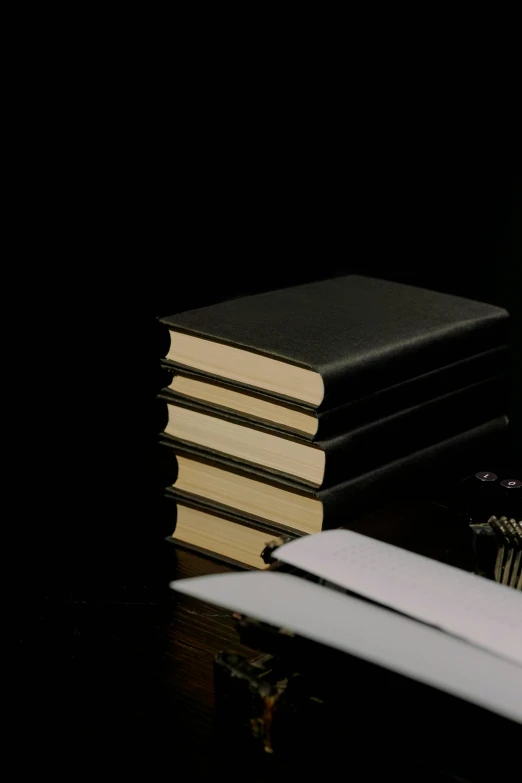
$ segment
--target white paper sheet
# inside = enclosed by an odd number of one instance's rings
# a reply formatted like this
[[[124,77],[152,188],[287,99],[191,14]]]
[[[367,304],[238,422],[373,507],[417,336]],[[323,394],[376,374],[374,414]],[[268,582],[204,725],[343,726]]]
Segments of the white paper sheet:
[[[379,603],[436,626],[522,665],[522,593],[484,578],[351,531],[333,530],[303,537],[280,547],[276,555],[278,559]]]
[[[419,622],[366,602],[289,574],[273,572],[250,572],[246,573],[222,574],[179,580],[170,584],[174,590],[251,617],[356,656],[466,700],[522,724],[522,668],[511,662]]]

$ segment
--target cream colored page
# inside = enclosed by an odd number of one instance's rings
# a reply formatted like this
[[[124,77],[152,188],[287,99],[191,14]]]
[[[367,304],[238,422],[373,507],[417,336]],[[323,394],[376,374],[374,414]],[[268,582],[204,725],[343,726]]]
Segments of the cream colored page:
[[[292,409],[283,405],[243,393],[224,388],[214,384],[176,375],[170,383],[169,388],[176,392],[205,402],[234,410],[247,416],[251,416],[272,422],[313,435],[317,432],[318,418],[312,413]]]
[[[278,559],[375,601],[447,631],[505,657],[522,666],[522,593],[484,578],[348,530],[331,530],[288,543],[277,550]]]
[[[301,478],[308,483],[317,486],[321,484],[324,475],[325,455],[323,451],[306,444],[290,440],[211,416],[186,408],[169,405],[169,419],[165,433],[197,445],[207,447],[226,454]]]
[[[273,391],[315,406],[319,405],[324,396],[324,385],[321,375],[317,372],[231,346],[171,330],[171,344],[166,359],[191,367],[201,371],[268,391]]]
[[[178,477],[174,486],[192,494],[199,495],[222,504],[250,513],[254,513],[272,521],[310,533],[318,532],[321,528],[323,517],[322,503],[317,498],[309,497],[304,498],[289,491],[224,470],[212,465],[197,462],[177,454]]]
[[[511,662],[436,629],[401,615],[292,575],[273,572],[223,574],[185,579],[170,583],[174,590],[289,631],[353,655],[468,701],[522,724],[522,668]]]

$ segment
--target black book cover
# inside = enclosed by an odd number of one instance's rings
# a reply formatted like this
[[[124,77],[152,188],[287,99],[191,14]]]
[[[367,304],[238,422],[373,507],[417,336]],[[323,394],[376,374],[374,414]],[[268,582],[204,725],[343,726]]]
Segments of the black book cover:
[[[221,458],[169,439],[160,443],[160,468],[165,484],[170,483],[175,486],[166,492],[199,506],[238,516],[243,520],[251,520],[253,524],[261,524],[264,528],[282,532],[300,532],[295,528],[290,528],[274,521],[240,511],[231,506],[217,503],[202,496],[193,495],[175,488],[177,474],[176,457],[177,453],[257,481],[321,501],[323,508],[323,530],[340,526],[367,509],[379,505],[394,496],[422,492],[425,488],[464,474],[468,470],[474,470],[481,459],[487,459],[490,454],[502,451],[506,436],[508,421],[504,415],[454,436],[326,489],[315,491],[304,489],[302,485],[280,477],[276,480],[272,475],[226,458]]]
[[[161,322],[169,328],[238,347],[318,372],[322,376],[325,392],[320,408],[328,409],[380,389],[500,345],[507,342],[507,311],[495,306],[397,283],[353,275],[341,277],[237,299],[162,318]]]
[[[431,400],[488,378],[506,373],[509,366],[509,355],[507,346],[502,346],[456,362],[389,387],[331,409],[315,410],[303,405],[277,399],[265,392],[248,390],[235,383],[175,365],[165,365],[164,370],[171,373],[162,392],[172,398],[186,399],[211,410],[221,411],[285,432],[289,432],[313,441],[334,436],[362,424],[380,419],[399,411]],[[297,429],[290,428],[269,419],[245,414],[229,407],[179,393],[168,388],[168,384],[176,375],[209,384],[276,404],[282,408],[292,409],[309,415],[317,421],[317,432],[313,436]]]
[[[505,409],[506,379],[501,376],[486,380],[420,405],[413,406],[384,418],[361,426],[330,438],[313,442],[249,421],[232,413],[209,409],[205,406],[177,397],[172,398],[168,392],[161,397],[176,406],[196,411],[205,416],[221,419],[239,427],[266,432],[280,438],[302,443],[305,448],[321,449],[327,455],[323,479],[315,486],[302,477],[274,469],[260,461],[249,463],[277,476],[283,476],[315,488],[332,486],[384,464],[395,460],[482,423],[486,416],[493,417],[501,414]],[[209,448],[208,450],[235,460],[234,455]],[[172,404],[168,407],[175,418],[175,408]],[[164,438],[173,437],[165,433]]]

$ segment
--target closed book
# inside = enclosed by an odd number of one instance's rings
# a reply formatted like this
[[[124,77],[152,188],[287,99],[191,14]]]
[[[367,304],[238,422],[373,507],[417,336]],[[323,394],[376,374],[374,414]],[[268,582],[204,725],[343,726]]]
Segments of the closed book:
[[[325,410],[314,410],[305,405],[281,400],[260,391],[255,392],[234,384],[215,378],[210,379],[202,373],[175,366],[170,366],[171,375],[165,389],[174,396],[201,404],[212,409],[241,416],[252,421],[300,435],[311,440],[319,440],[384,417],[403,409],[417,405],[487,378],[505,373],[508,368],[508,351],[506,345],[467,358],[381,390],[338,407]]]
[[[266,570],[269,566],[264,561],[261,555],[266,546],[280,535],[277,529],[269,524],[246,519],[231,511],[214,507],[210,505],[203,506],[193,499],[180,497],[167,493],[165,499],[164,518],[171,517],[173,533],[167,540],[198,552],[244,568]]]
[[[508,313],[503,309],[490,305],[397,283],[354,275],[343,277],[246,297],[162,318],[161,322],[170,332],[170,346],[166,354],[166,361],[320,409],[330,409],[373,392],[506,343]]]
[[[231,412],[211,410],[192,401],[171,398],[165,393],[168,411],[168,422],[164,431],[167,436],[257,467],[277,475],[286,477],[314,488],[331,486],[465,430],[505,411],[505,379],[494,377],[425,403],[408,408],[386,417],[340,433],[333,437],[312,441],[275,430],[267,425],[251,422]]]
[[[160,447],[160,464],[165,483],[171,483],[171,492],[179,497],[222,512],[236,514],[280,532],[314,533],[344,524],[365,509],[379,505],[395,494],[417,492],[443,475],[445,481],[454,474],[462,476],[468,468],[473,469],[492,452],[500,452],[505,438],[508,420],[502,416],[476,427],[326,489],[313,491],[291,481],[275,477],[229,459],[217,457],[171,440],[164,440]]]

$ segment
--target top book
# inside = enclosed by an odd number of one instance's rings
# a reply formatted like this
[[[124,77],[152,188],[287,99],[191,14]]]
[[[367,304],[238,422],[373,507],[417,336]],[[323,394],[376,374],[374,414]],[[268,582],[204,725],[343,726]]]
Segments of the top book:
[[[341,277],[245,297],[161,318],[170,333],[170,347],[165,359],[177,366],[194,369],[207,375],[318,409],[329,409],[381,389],[506,343],[508,313],[502,308],[403,284],[355,275]]]

